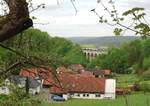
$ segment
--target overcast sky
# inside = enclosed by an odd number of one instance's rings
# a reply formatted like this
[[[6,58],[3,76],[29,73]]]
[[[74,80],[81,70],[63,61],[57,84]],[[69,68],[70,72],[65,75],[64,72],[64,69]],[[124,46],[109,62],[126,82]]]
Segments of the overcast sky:
[[[97,0],[76,0],[75,4],[78,11],[76,15],[75,12],[75,10],[72,5],[70,1],[71,0],[59,0],[59,5],[57,4],[57,0],[32,0],[34,1],[34,5],[37,5],[42,3],[46,4],[46,8],[42,9],[40,9],[32,13],[31,15],[37,17],[37,20],[33,21],[36,23],[46,23],[46,25],[36,24],[33,26],[36,28],[38,28],[44,31],[46,31],[52,36],[68,37],[87,36],[91,36],[89,37],[96,36],[113,36],[113,34],[112,27],[109,26],[104,24],[100,24],[98,18],[95,14],[90,11],[91,9],[96,8],[96,11],[99,12],[100,15],[104,15],[107,16],[100,5],[97,4]],[[116,0],[116,6],[120,13],[123,11],[128,9],[132,7],[142,7],[146,8],[146,12],[149,12],[150,14],[150,1],[148,0]],[[134,34],[130,32],[127,32],[125,35],[129,36]],[[109,1],[107,0],[102,0],[105,1]]]

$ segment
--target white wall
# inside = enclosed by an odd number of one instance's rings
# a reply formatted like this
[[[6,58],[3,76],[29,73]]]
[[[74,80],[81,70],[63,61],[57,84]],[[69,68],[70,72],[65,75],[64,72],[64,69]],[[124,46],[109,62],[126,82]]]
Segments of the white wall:
[[[115,92],[116,94],[116,80],[114,79],[106,79],[105,84],[105,98],[108,99],[106,98],[111,99],[115,99],[115,94],[116,96]]]
[[[63,94],[63,98],[66,100],[68,100],[69,96],[68,94]]]
[[[0,87],[0,94],[8,95],[9,93],[9,88],[5,86],[1,86],[3,87]]]
[[[104,94],[100,94],[99,93],[100,97],[96,97],[97,94],[95,93],[75,93],[71,95],[71,98],[86,99],[103,99],[104,98]]]
[[[41,86],[36,87],[38,88],[31,88],[29,89],[29,93],[35,95],[36,93],[40,93],[41,87]]]

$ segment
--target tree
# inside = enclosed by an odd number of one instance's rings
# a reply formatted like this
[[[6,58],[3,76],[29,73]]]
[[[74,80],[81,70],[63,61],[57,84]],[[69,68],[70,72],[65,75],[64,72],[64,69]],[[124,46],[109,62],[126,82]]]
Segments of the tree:
[[[102,54],[98,56],[94,59],[88,62],[87,67],[90,69],[99,68],[97,69],[102,69],[101,62],[106,58],[107,54]]]
[[[19,73],[20,69],[24,67],[34,67],[43,66],[43,65],[48,67],[51,66],[56,68],[57,67],[62,65],[75,64],[84,64],[86,61],[85,57],[81,50],[80,46],[78,45],[73,44],[72,42],[63,38],[55,37],[54,38],[49,36],[48,33],[40,31],[40,30],[31,28],[22,33],[2,43],[7,47],[11,48],[16,51],[17,51],[17,54],[13,52],[8,51],[2,48],[0,48],[1,52],[0,50],[1,64],[0,65],[2,66],[3,70],[8,70],[10,66],[13,66],[13,70],[11,67],[11,73],[9,74],[15,74]],[[4,71],[6,75],[7,72]],[[18,54],[19,51],[19,56]]]
[[[143,66],[144,70],[150,70],[150,56],[146,58],[144,58],[143,62]]]
[[[33,24],[32,20],[29,18],[29,14],[28,5],[26,1],[27,0],[4,0],[7,5],[9,9],[9,13],[4,16],[0,16],[0,42],[1,42],[10,38],[13,36],[32,26]]]
[[[103,0],[97,0],[97,3],[101,5],[104,9],[107,14],[112,18],[110,20],[109,18],[104,16],[100,16],[96,11],[96,9],[92,9],[91,11],[95,13],[99,18],[100,19],[99,22],[101,23],[105,23],[110,26],[114,27],[114,34],[116,35],[120,35],[124,34],[127,30],[129,30],[135,33],[135,35],[139,35],[143,37],[141,38],[147,38],[147,36],[150,36],[150,28],[149,24],[145,18],[146,13],[144,12],[144,8],[139,7],[135,7],[131,9],[127,10],[122,13],[122,15],[119,14],[118,11],[115,6],[115,1],[111,0],[105,1],[112,6],[108,7],[105,5]],[[128,25],[124,24],[126,23],[125,18],[128,22],[130,18],[130,20],[132,23]]]
[[[68,53],[67,52],[64,58],[65,62],[69,64],[79,64],[86,65],[87,63],[87,62],[86,58],[79,45],[76,45],[74,46],[70,49]]]
[[[128,59],[129,65],[132,66],[134,64],[139,62],[142,56],[142,49],[141,40],[136,40],[131,42],[127,44],[123,45],[125,46],[120,47],[127,52],[128,52],[128,56],[129,54]]]
[[[128,63],[128,56],[127,52],[126,52],[123,50],[116,48],[112,48],[108,53],[104,59],[102,59],[100,65],[102,69],[110,69],[114,72],[124,74],[125,73],[129,73],[127,72],[126,71],[129,66]]]

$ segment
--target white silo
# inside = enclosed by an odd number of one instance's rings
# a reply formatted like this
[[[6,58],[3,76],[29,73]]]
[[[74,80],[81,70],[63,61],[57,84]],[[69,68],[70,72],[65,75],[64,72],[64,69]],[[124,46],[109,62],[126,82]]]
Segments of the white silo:
[[[105,84],[105,98],[110,99],[115,99],[115,94],[116,96],[115,92],[116,94],[116,80],[114,79],[106,79]]]

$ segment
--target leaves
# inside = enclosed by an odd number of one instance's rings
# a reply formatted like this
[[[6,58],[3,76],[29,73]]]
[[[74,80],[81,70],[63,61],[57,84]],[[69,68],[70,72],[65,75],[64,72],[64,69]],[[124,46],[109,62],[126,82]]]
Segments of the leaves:
[[[120,28],[115,28],[114,30],[114,34],[117,36],[122,34],[121,33],[123,30]]]
[[[123,15],[124,16],[130,15],[136,12],[143,11],[145,9],[143,8],[142,8],[137,7],[133,8],[124,12]]]
[[[150,28],[147,24],[143,23],[141,23],[139,24],[134,27],[135,29],[139,29],[139,31],[143,34],[141,35],[145,36],[150,33]],[[139,34],[138,32],[137,34]]]

